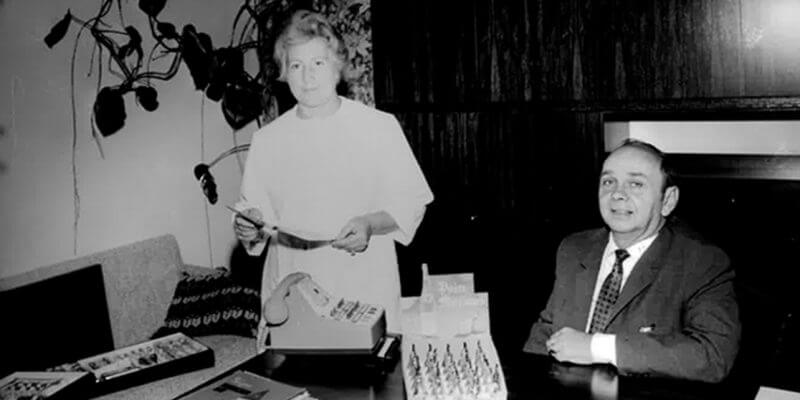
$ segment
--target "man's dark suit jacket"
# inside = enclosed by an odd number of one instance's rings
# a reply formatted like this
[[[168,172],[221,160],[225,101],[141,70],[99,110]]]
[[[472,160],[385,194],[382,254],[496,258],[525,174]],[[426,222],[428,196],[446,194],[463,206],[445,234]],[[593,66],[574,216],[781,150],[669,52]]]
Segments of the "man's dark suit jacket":
[[[704,242],[689,231],[666,225],[641,257],[625,284],[615,305],[606,332],[616,334],[617,368],[622,375],[659,375],[706,381],[719,381],[727,375],[737,354],[740,336],[738,308],[734,292],[734,272],[725,253],[720,249]],[[555,283],[546,307],[533,325],[524,350],[528,352],[547,354],[545,341],[562,326],[585,331],[589,311],[603,252],[610,236],[607,228],[574,233],[562,241],[557,253]]]

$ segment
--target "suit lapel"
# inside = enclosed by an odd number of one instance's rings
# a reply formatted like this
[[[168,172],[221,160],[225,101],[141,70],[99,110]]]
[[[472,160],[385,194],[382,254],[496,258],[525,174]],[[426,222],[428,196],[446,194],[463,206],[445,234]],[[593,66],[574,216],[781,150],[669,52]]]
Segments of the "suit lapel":
[[[608,232],[605,230],[601,230],[596,239],[590,242],[583,253],[578,254],[579,266],[578,270],[575,276],[576,281],[575,302],[577,306],[576,310],[571,311],[570,316],[569,326],[579,327],[581,330],[585,329],[592,301],[592,298],[602,258],[603,252],[608,241]]]
[[[667,227],[663,227],[657,238],[641,257],[625,284],[620,295],[612,309],[612,313],[609,322],[609,326],[620,312],[639,294],[650,285],[667,261],[666,254],[670,246],[672,238],[672,233],[671,229]]]

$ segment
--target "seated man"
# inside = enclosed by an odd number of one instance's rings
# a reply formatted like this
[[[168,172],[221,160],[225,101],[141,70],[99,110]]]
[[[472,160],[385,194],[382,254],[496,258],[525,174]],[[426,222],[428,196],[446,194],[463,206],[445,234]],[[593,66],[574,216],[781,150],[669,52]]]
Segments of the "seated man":
[[[607,227],[573,234],[562,241],[557,253],[554,287],[545,308],[533,326],[524,348],[526,352],[549,354],[559,361],[581,364],[612,363],[622,375],[656,375],[715,382],[723,379],[729,372],[738,350],[740,331],[738,308],[734,293],[734,273],[725,252],[666,219],[678,203],[679,192],[662,152],[648,143],[628,139],[605,159],[600,179],[598,195],[600,212]]]

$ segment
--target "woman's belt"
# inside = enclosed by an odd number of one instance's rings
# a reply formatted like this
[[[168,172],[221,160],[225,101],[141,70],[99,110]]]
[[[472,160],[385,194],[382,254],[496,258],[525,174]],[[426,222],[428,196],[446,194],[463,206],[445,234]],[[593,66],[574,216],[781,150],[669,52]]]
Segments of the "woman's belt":
[[[281,230],[277,231],[277,243],[286,247],[295,249],[308,250],[314,249],[330,245],[333,241],[332,239],[322,240],[311,240],[303,238]]]

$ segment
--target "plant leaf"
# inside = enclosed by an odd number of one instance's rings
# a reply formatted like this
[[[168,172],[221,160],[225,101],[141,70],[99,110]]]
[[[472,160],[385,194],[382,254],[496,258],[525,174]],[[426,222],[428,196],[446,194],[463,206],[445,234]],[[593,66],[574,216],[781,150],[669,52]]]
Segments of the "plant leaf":
[[[138,5],[140,9],[146,14],[151,17],[156,18],[158,14],[162,11],[165,5],[166,0],[140,0]]]
[[[217,102],[221,100],[223,96],[226,85],[222,82],[216,81],[212,81],[206,86],[205,93],[206,97],[210,100]]]
[[[159,105],[157,98],[158,94],[155,88],[148,86],[138,86],[135,90],[136,99],[140,106],[146,110],[151,112],[157,109]]]
[[[262,111],[261,100],[261,94],[264,88],[256,82],[250,81],[240,81],[228,85],[225,91],[222,99],[221,106],[226,122],[235,130],[239,130],[257,118]]]
[[[159,22],[157,25],[157,30],[165,37],[171,39],[175,39],[179,37],[176,30],[175,26],[173,24],[165,22]]]
[[[141,36],[136,28],[132,26],[127,26],[125,30],[129,37],[129,42],[121,47],[120,46],[119,56],[123,59],[134,53],[138,56],[137,60],[141,60],[143,56],[143,50],[141,44],[142,40]]]
[[[69,8],[67,12],[61,20],[53,26],[49,32],[44,39],[46,45],[51,48],[56,44],[62,40],[68,31],[69,26],[71,22],[72,17]]]
[[[210,172],[208,164],[199,164],[194,167],[193,173],[197,180],[201,183],[201,187],[205,196],[211,204],[215,204],[218,200],[217,187],[214,179]]]
[[[215,50],[213,54],[211,67],[212,79],[221,79],[226,82],[232,82],[239,78],[244,73],[244,57],[242,51],[237,48],[228,47],[224,47]]]
[[[97,96],[93,107],[95,124],[102,135],[106,137],[115,133],[124,126],[126,115],[122,90],[109,87],[105,87],[100,90]]]
[[[184,62],[190,71],[196,90],[204,90],[209,82],[210,76],[211,60],[213,49],[210,37],[204,33],[198,33],[192,24],[184,26],[181,39],[181,48]]]
[[[212,101],[218,101],[223,97],[223,93],[229,85],[235,83],[240,80],[244,73],[244,63],[242,51],[236,48],[228,47],[222,47],[214,50],[211,55],[209,69],[209,82],[204,94]]]

